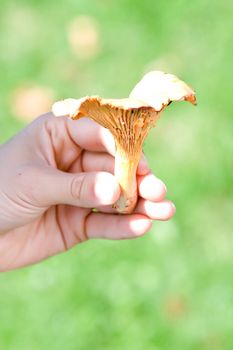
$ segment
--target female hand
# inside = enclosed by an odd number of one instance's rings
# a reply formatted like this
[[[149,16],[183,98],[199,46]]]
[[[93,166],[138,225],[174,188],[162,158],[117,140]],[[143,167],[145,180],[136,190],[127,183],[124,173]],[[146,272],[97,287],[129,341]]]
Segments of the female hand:
[[[120,188],[113,175],[114,165],[114,140],[108,131],[92,121],[85,118],[74,122],[64,117],[56,118],[50,113],[38,118],[32,123],[6,143],[0,147],[0,272],[32,264],[56,254],[67,250],[77,244],[92,238],[123,239],[137,237],[146,233],[150,228],[154,219],[165,220],[171,218],[175,211],[175,207],[171,202],[164,200],[166,193],[166,186],[150,172],[143,156],[140,162],[137,173],[139,197],[138,204],[133,214],[127,215],[116,215],[111,205],[117,200],[120,194]]]

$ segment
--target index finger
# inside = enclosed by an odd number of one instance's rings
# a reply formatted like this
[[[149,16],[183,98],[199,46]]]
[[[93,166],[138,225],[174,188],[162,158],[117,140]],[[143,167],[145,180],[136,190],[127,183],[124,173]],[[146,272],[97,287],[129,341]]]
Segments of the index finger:
[[[114,138],[110,131],[87,117],[82,118],[77,120],[73,120],[66,118],[67,123],[69,132],[73,140],[83,149],[88,151],[101,152],[107,152],[114,157],[115,153],[115,143]],[[70,113],[67,109],[66,104],[60,101],[55,103],[52,109],[55,116],[60,117],[66,115],[67,117]],[[142,153],[137,171],[137,174],[141,175],[145,175],[149,172],[149,168],[145,157],[143,153]],[[75,100],[69,99],[71,102],[74,101],[74,109],[75,107]]]
[[[67,124],[71,135],[74,141],[82,148],[89,151],[93,151],[102,152],[106,151],[112,155],[114,155],[115,151],[115,143],[113,137],[109,131],[98,124],[92,120],[85,117],[77,120],[72,120],[67,118]],[[54,116],[59,117],[68,117],[76,113],[77,108],[77,104],[79,100],[71,98],[61,101],[55,102],[52,107],[52,112]]]
[[[85,117],[78,120],[71,120],[67,118],[67,123],[70,135],[73,139],[82,149],[90,151],[99,152],[106,152],[114,156],[115,154],[115,142],[113,137],[110,131],[99,125],[99,124],[88,118]]]

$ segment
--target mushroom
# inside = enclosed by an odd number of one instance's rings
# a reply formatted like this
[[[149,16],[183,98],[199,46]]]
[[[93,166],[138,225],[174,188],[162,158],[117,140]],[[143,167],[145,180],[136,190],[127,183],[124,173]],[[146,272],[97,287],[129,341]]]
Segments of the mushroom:
[[[164,108],[173,101],[187,100],[193,104],[196,104],[195,92],[190,87],[173,75],[157,71],[152,71],[144,76],[140,82],[135,86],[128,98],[122,99],[104,99],[97,96],[86,97],[79,99],[67,99],[55,103],[52,108],[54,116],[62,116],[66,115],[72,119],[78,119],[87,115],[96,122],[110,130],[115,140],[116,145],[115,164],[115,168],[114,172],[121,189],[121,194],[119,200],[114,204],[114,208],[121,214],[130,214],[134,209],[137,202],[137,192],[136,171],[141,156],[143,143],[149,131],[154,125]]]

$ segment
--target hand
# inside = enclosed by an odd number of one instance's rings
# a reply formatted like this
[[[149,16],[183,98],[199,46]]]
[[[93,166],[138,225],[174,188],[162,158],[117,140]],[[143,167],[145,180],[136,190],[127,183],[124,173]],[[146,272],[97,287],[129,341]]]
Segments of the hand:
[[[139,201],[134,213],[130,215],[115,215],[112,205],[118,198],[120,194],[120,188],[113,175],[114,163],[114,142],[110,132],[90,120],[85,118],[75,122],[65,118],[56,118],[49,113],[38,118],[20,133],[0,147],[0,270],[4,271],[32,264],[56,254],[67,250],[77,244],[92,238],[123,239],[137,237],[146,233],[150,228],[154,219],[161,220],[168,220],[174,213],[175,209],[172,203],[164,200],[166,193],[165,185],[150,172],[144,158],[140,161],[137,177],[138,181]],[[93,208],[98,210],[94,213]]]

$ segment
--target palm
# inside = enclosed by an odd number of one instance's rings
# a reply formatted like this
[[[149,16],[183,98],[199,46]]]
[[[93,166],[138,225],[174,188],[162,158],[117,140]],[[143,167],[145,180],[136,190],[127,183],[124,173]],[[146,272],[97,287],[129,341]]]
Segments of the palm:
[[[7,257],[7,262],[5,266],[3,264],[3,269],[9,269],[34,263],[69,249],[74,245],[86,239],[84,230],[83,229],[86,216],[90,213],[90,209],[74,208],[67,206],[58,205],[50,208],[43,214],[33,222],[17,229],[13,230],[6,235],[0,237],[1,247],[1,259],[3,260],[6,255]],[[73,217],[73,211],[75,211],[76,219],[76,226],[72,226],[72,223],[69,219]]]
[[[67,205],[53,205],[49,207],[38,205],[38,203],[31,201],[29,206],[30,214],[24,217],[23,211],[19,210],[17,214],[21,223],[21,227],[10,231],[7,235],[0,237],[2,257],[5,251],[9,257],[9,250],[4,248],[10,246],[11,250],[10,254],[11,258],[8,262],[9,266],[20,266],[38,261],[62,251],[69,249],[74,245],[86,239],[85,232],[85,219],[91,212],[91,208],[84,208]],[[49,128],[44,131],[46,135],[39,133],[40,140],[37,141],[40,144],[41,139],[49,137],[51,147],[45,146],[42,153],[45,167],[51,166],[70,173],[76,173],[85,171],[82,166],[82,161],[88,151],[84,150],[75,143],[68,131],[66,121],[57,118],[55,125],[53,119],[53,131]],[[33,159],[37,153],[34,144],[35,135],[32,125],[29,135],[28,144],[32,141],[31,146],[31,162],[36,164],[36,159]],[[53,117],[49,116],[42,120],[37,121],[41,124],[41,130],[45,120],[49,120]],[[73,221],[75,217],[75,226]]]

